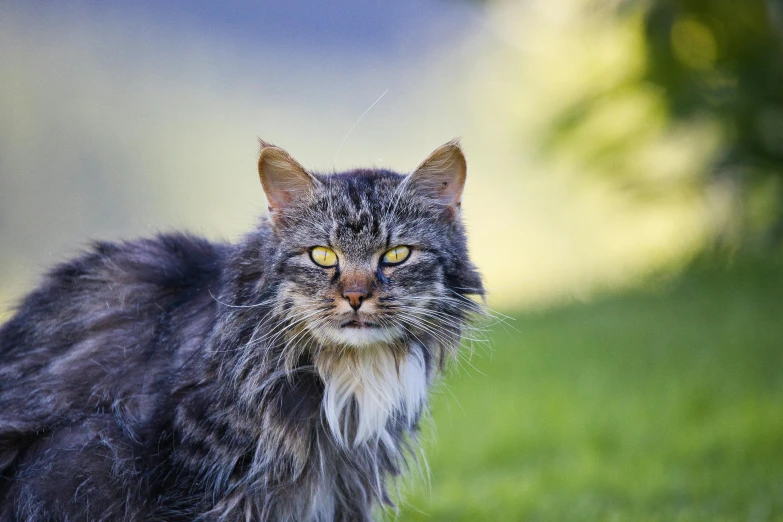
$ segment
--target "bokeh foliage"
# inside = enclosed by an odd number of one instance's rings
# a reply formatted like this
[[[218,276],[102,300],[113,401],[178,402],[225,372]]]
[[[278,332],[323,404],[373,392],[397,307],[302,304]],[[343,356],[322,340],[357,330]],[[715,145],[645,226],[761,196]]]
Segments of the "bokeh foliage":
[[[607,138],[597,134],[584,148],[580,160],[603,176],[613,177],[618,184],[643,197],[667,198],[678,192],[693,191],[702,198],[717,190],[729,195],[729,216],[716,232],[716,239],[743,246],[779,247],[783,240],[783,3],[776,0],[750,0],[739,2],[728,0],[654,0],[650,2],[623,2],[609,12],[615,23],[627,26],[637,33],[642,66],[596,92],[590,91],[560,112],[553,120],[541,142],[546,154],[569,154],[576,135],[584,141],[585,130],[598,113],[610,106],[620,106],[634,93],[643,92],[654,102],[669,134],[695,132],[706,127],[713,136],[714,144],[705,164],[691,165],[689,174],[674,180],[650,179],[629,168],[617,168],[623,156],[638,155],[639,142],[648,139],[643,132],[629,132]],[[597,12],[607,2],[592,2],[589,8]]]

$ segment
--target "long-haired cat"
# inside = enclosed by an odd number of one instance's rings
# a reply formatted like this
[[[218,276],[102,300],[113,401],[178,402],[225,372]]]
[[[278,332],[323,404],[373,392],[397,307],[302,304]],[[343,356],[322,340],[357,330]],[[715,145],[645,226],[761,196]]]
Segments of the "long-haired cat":
[[[483,295],[482,280],[468,257],[459,206],[467,171],[464,155],[455,141],[438,148],[408,176],[373,168],[326,175],[308,172],[282,149],[262,142],[258,168],[270,213],[236,244],[214,243],[185,234],[168,234],[132,242],[98,243],[80,257],[56,266],[0,330],[0,521],[369,521],[376,506],[391,503],[388,482],[404,468],[432,382],[456,351],[469,317],[481,309],[467,295]]]

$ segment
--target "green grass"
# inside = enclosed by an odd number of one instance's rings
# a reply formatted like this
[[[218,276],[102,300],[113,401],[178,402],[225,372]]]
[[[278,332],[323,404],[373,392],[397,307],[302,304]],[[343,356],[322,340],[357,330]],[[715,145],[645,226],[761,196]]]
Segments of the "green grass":
[[[516,315],[512,331],[494,330],[492,350],[478,348],[470,367],[459,369],[437,393],[432,407],[434,425],[422,435],[432,478],[414,480],[398,517],[402,520],[456,521],[463,520],[752,521],[783,520],[783,268],[770,263],[746,262],[727,269],[696,267],[664,289],[636,292],[541,313]]]

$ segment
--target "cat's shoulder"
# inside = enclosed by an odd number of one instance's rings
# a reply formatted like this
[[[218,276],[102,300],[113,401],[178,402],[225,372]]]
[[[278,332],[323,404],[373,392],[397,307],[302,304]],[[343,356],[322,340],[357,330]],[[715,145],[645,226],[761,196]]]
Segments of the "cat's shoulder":
[[[95,241],[79,255],[57,265],[46,274],[46,282],[50,284],[72,285],[99,284],[148,284],[170,288],[179,288],[191,285],[198,279],[217,275],[227,251],[228,244],[213,242],[201,237],[186,233],[159,233],[153,237],[122,241]]]
[[[217,283],[221,275],[223,262],[230,247],[224,243],[217,243],[188,233],[166,233],[147,238],[117,242],[95,241],[80,254],[56,265],[44,275],[40,284],[17,305],[16,321],[26,322],[32,316],[59,317],[67,310],[84,314],[97,303],[105,303],[105,310],[115,310],[115,303],[127,303],[129,299],[150,304],[160,303],[161,299],[193,290],[205,291]]]

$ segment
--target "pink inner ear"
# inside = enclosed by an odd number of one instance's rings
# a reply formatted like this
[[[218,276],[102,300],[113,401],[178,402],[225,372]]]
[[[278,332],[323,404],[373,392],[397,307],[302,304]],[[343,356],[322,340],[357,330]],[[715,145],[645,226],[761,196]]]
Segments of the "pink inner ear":
[[[437,149],[421,163],[413,173],[411,183],[414,188],[444,204],[455,207],[459,207],[466,177],[466,162],[460,147],[454,142],[450,142]]]
[[[258,162],[259,176],[268,201],[270,211],[283,209],[293,201],[308,196],[315,184],[315,179],[305,171],[303,167],[284,150],[276,147],[271,146],[262,148]]]

